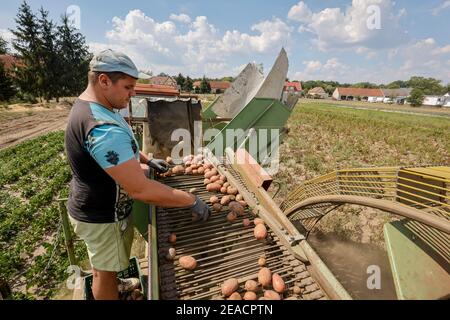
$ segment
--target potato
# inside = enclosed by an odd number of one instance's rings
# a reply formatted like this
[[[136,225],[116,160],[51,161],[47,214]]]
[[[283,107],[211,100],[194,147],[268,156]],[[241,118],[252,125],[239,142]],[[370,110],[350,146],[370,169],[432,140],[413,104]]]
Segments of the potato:
[[[175,174],[184,174],[185,170],[183,166],[179,165],[178,165],[176,166],[172,169],[172,172]]]
[[[263,296],[261,297],[259,297],[258,300],[269,300]]]
[[[211,183],[212,182],[213,183],[219,180],[219,176],[217,175],[213,176],[210,178]]]
[[[169,164],[174,164],[173,159],[169,156],[167,157],[166,158],[166,162]]]
[[[199,170],[196,169],[192,170],[192,174],[195,175],[199,174],[198,173],[198,171]]]
[[[183,163],[185,163],[192,160],[194,157],[193,155],[187,155],[189,156],[185,156],[183,159]]]
[[[254,224],[256,225],[260,224],[264,225],[264,221],[263,220],[259,218],[255,218],[254,220]]]
[[[199,167],[197,171],[199,172],[197,173],[201,175],[204,174],[204,169],[205,171],[204,167]]]
[[[242,201],[243,200],[243,196],[241,194],[237,194],[236,197],[236,201]]]
[[[227,188],[231,185],[230,184],[229,182],[224,182],[223,186]]]
[[[257,240],[261,240],[265,239],[267,235],[267,231],[265,226],[263,224],[259,224],[255,226],[254,231],[254,235]]]
[[[245,290],[249,291],[256,292],[259,290],[259,286],[257,282],[253,280],[247,280],[245,284]]]
[[[209,169],[212,169],[214,167],[213,164],[208,161],[205,161],[205,162],[204,166]]]
[[[218,180],[214,182],[220,185],[223,186],[223,181],[219,179],[220,180]]]
[[[258,264],[260,267],[264,267],[266,264],[266,258],[263,256],[258,259]]]
[[[174,244],[176,243],[177,237],[175,233],[171,233],[168,238],[169,243]]]
[[[220,212],[222,209],[222,205],[219,203],[214,203],[212,207],[215,212]]]
[[[241,200],[237,201],[245,208],[247,205],[247,203],[245,201]]]
[[[244,214],[244,210],[243,206],[238,203],[239,202],[233,201],[231,202],[230,202],[228,206],[232,212],[236,213],[239,216],[243,216]]]
[[[264,268],[261,268],[258,274],[258,281],[263,287],[267,287],[270,286],[272,279],[272,275],[271,270],[266,267],[262,267]]]
[[[186,175],[190,175],[193,174],[193,170],[192,167],[186,167],[185,172]]]
[[[209,200],[211,204],[214,204],[219,202],[220,201],[218,197],[216,196],[211,196]]]
[[[219,176],[221,177],[219,177],[221,181],[226,182],[227,180],[226,176],[222,175]]]
[[[209,168],[205,169],[204,173],[206,174],[207,172],[211,171],[211,169],[207,169]]]
[[[227,192],[227,188],[222,186],[220,190],[220,191],[222,194],[226,194]]]
[[[179,258],[179,263],[181,266],[182,267],[187,270],[194,270],[197,266],[197,264],[196,259],[190,256],[183,256]]]
[[[211,170],[204,174],[204,177],[209,179],[210,178],[216,175],[217,175],[217,170],[215,169],[211,169]]]
[[[216,191],[220,191],[221,188],[220,185],[213,183],[211,183],[206,186],[207,191],[212,192]]]
[[[194,171],[195,170],[199,168],[199,165],[197,164],[192,164],[191,167]]]
[[[232,223],[236,220],[237,216],[234,212],[229,212],[227,216],[227,221],[231,223]]]
[[[294,294],[300,294],[301,292],[301,288],[298,286],[294,286],[292,289]]]
[[[188,167],[190,167],[192,163],[190,162],[192,161],[187,161],[186,163],[185,161],[185,166]]]
[[[190,190],[189,188],[189,193],[190,193],[194,194],[198,192],[198,189],[196,188],[191,188]]]
[[[266,290],[264,293],[264,297],[269,300],[281,300],[281,299],[280,295],[276,292],[272,290]]]
[[[228,195],[230,199],[230,201],[234,201],[235,200],[235,196],[233,195]]]
[[[242,299],[241,295],[237,292],[233,292],[235,293],[232,293],[228,299],[229,300],[242,300]]]
[[[235,278],[230,278],[223,283],[221,288],[222,292],[223,295],[227,297],[229,296],[238,289],[239,285],[238,280]]]
[[[275,272],[272,276],[272,285],[274,290],[279,293],[283,293],[286,289],[286,286],[284,281],[280,275],[276,273]]]
[[[243,300],[257,300],[257,296],[255,292],[249,291],[247,291],[244,295]]]
[[[203,184],[206,185],[210,184],[211,183],[209,179],[204,179]]]
[[[220,202],[221,205],[228,205],[230,201],[230,200],[229,196],[223,196]]]
[[[251,225],[251,221],[247,218],[245,219],[243,219],[243,223],[244,227],[249,227]]]
[[[227,193],[230,195],[236,195],[238,192],[237,188],[230,186],[227,189]]]
[[[166,258],[169,261],[173,261],[176,255],[176,251],[175,248],[171,247],[171,249],[170,247],[167,253]]]

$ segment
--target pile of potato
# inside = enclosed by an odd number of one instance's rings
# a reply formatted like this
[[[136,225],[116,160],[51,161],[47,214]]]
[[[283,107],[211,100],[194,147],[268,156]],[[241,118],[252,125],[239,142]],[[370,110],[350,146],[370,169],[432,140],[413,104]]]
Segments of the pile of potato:
[[[275,273],[272,274],[271,270],[265,266],[265,258],[263,255],[258,261],[261,268],[257,276],[258,281],[252,280],[245,281],[244,287],[239,290],[239,283],[237,278],[231,278],[227,280],[222,284],[221,289],[222,296],[215,298],[224,298],[228,300],[281,300],[286,289],[286,286],[284,281],[279,274]],[[262,266],[260,262],[264,263]]]

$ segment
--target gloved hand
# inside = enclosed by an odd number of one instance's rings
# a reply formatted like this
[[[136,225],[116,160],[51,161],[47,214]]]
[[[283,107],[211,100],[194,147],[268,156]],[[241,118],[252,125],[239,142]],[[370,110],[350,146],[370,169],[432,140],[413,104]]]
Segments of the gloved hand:
[[[207,204],[203,201],[197,196],[196,195],[196,199],[194,203],[191,208],[191,212],[194,220],[198,220],[201,219],[204,221],[208,220],[211,214],[211,212]]]
[[[169,164],[165,161],[161,159],[152,159],[147,162],[147,165],[151,168],[155,169],[158,173],[164,173],[168,171],[169,169]]]

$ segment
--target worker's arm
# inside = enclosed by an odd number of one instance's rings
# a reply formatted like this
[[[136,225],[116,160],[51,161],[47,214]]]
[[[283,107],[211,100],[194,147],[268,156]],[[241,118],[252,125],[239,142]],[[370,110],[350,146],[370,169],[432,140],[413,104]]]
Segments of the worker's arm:
[[[189,193],[169,187],[156,181],[148,179],[144,175],[140,166],[136,159],[131,159],[123,163],[106,169],[105,170],[128,194],[131,197],[142,202],[151,203],[158,206],[169,207],[188,207],[193,205],[195,201],[195,196]]]
[[[150,159],[141,151],[139,151],[140,161],[140,163],[144,164],[148,164],[147,163]]]

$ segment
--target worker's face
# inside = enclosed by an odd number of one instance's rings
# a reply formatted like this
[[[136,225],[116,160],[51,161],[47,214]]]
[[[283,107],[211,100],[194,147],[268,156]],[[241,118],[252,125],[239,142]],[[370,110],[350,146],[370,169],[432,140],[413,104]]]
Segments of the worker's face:
[[[118,109],[122,109],[127,107],[130,101],[131,97],[135,95],[135,91],[136,79],[127,75],[125,77],[118,80],[114,83],[105,75],[103,74],[99,76],[99,81],[103,91],[106,98],[111,104],[114,108]]]

